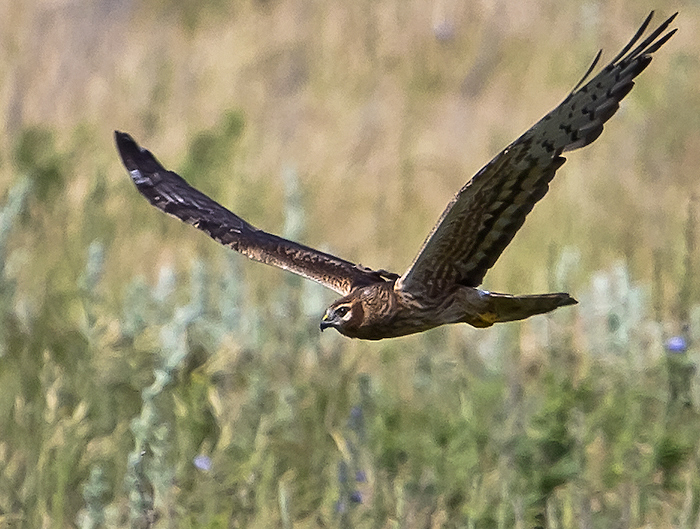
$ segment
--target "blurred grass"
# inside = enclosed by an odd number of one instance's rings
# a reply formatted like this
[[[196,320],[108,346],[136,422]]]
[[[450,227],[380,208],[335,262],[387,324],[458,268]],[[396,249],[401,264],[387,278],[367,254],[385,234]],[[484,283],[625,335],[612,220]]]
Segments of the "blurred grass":
[[[699,527],[697,380],[694,368],[700,331],[694,193],[700,141],[698,6],[692,2],[443,2],[407,1],[320,3],[306,1],[148,2],[10,2],[0,5],[0,107],[5,131],[0,149],[0,527],[533,527]],[[482,331],[459,326],[381,343],[356,342],[318,331],[318,318],[333,295],[318,286],[231,254],[194,230],[152,210],[133,190],[112,146],[112,129],[127,130],[183,176],[259,227],[302,240],[366,265],[402,272],[450,197],[481,165],[562,99],[600,47],[612,58],[653,7],[663,17],[680,9],[679,33],[656,57],[597,144],[572,155],[543,200],[487,279],[489,289],[522,293],[566,289],[582,302],[576,309]],[[689,349],[670,354],[667,338],[682,335]]]

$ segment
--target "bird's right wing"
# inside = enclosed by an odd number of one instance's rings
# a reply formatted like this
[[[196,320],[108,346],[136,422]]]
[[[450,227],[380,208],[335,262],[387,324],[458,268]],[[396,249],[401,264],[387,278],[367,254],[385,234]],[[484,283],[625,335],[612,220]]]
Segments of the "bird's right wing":
[[[156,207],[205,232],[218,242],[235,250],[254,260],[281,268],[315,281],[343,295],[348,294],[353,288],[398,277],[382,270],[375,271],[257,229],[204,194],[191,186],[177,174],[164,168],[149,151],[140,147],[128,134],[115,131],[116,144],[123,162],[138,190]]]

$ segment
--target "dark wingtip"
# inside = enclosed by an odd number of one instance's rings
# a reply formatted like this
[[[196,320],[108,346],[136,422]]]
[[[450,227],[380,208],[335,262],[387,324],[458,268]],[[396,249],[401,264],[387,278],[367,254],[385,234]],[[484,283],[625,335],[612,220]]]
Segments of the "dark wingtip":
[[[575,305],[579,302],[568,294],[564,294],[566,297],[562,299],[559,306],[564,306]]]
[[[139,146],[129,134],[115,130],[115,140],[119,154],[126,169],[130,172],[130,176],[137,186],[149,182],[150,176],[158,172],[165,170],[151,152]]]
[[[116,130],[114,132],[115,142],[120,151],[125,147],[129,145],[137,145],[133,139],[129,134]]]
[[[129,134],[115,130],[114,133],[116,146],[125,167],[130,171],[137,168],[135,158],[137,157],[141,150],[138,145]]]

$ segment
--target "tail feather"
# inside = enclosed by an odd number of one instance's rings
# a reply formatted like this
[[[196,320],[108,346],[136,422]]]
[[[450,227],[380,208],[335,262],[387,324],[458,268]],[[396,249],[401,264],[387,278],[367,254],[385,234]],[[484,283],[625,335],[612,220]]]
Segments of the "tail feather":
[[[567,293],[555,293],[536,295],[526,295],[518,296],[489,292],[488,297],[488,308],[486,313],[481,314],[475,319],[470,319],[469,323],[477,327],[488,327],[495,323],[521,320],[535,315],[547,313],[560,307],[579,303]]]
[[[567,293],[554,293],[538,295],[530,295],[516,296],[505,294],[491,293],[491,299],[493,311],[496,316],[495,322],[503,322],[521,320],[534,315],[547,313],[560,307],[579,303]]]

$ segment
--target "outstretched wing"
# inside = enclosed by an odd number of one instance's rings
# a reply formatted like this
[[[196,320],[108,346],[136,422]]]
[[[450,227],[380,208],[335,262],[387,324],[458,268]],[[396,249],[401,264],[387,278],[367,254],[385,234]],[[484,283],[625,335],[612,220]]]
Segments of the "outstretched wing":
[[[413,263],[397,283],[396,288],[412,291],[437,292],[454,283],[476,287],[481,283],[485,274],[512,239],[537,201],[544,196],[556,171],[566,160],[560,154],[590,144],[602,133],[604,123],[619,109],[619,103],[634,86],[633,79],[647,67],[653,55],[677,30],[664,33],[676,15],[671,16],[634,49],[652,19],[653,11],[628,44],[604,69],[588,82],[584,83],[600,58],[600,52],[583,78],[563,102],[499,154],[473,177],[454,197],[427,238]]]
[[[252,259],[290,271],[317,282],[343,295],[347,294],[355,287],[398,277],[385,271],[374,271],[257,229],[191,186],[177,174],[164,168],[149,151],[138,146],[128,134],[116,131],[115,139],[122,160],[138,190],[156,207],[203,231],[222,244],[228,246]]]

